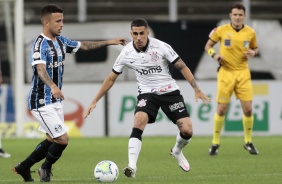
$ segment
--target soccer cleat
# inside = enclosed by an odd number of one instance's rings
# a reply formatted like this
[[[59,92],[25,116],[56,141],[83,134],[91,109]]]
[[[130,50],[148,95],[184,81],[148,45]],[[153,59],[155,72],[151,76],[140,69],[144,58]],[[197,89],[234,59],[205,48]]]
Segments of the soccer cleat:
[[[251,142],[247,142],[249,143],[243,144],[243,146],[244,148],[249,151],[250,155],[251,154],[257,155],[258,153],[258,151],[257,150]]]
[[[23,168],[22,167],[20,162],[19,164],[15,166],[13,170],[15,171],[13,172],[17,172],[16,173],[21,175],[25,182],[34,182],[34,178],[33,180],[31,176],[31,171]]]
[[[209,155],[214,156],[215,154],[216,156],[218,152],[219,144],[212,144],[211,148],[209,150]]]
[[[1,147],[0,152],[0,157],[6,158],[10,158],[12,156],[8,153],[6,153]]]
[[[177,160],[180,167],[183,171],[188,172],[190,170],[190,166],[187,160],[184,156],[182,152],[182,150],[179,155],[174,153],[173,152],[171,148],[170,156],[171,155]]]
[[[133,178],[135,178],[136,174],[136,169],[134,169],[128,166],[129,167],[125,167],[123,171],[125,176]]]
[[[50,169],[42,169],[41,166],[38,170],[38,174],[40,177],[40,181],[43,182],[50,182],[51,180],[50,181],[51,175],[53,175]]]

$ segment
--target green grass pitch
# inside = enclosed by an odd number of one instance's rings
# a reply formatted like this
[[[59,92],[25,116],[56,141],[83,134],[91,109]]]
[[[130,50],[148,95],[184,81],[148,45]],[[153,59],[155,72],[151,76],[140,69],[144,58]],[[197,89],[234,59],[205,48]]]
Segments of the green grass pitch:
[[[196,184],[200,183],[203,184],[234,184],[240,183],[257,184],[268,184],[282,183],[282,136],[263,136],[253,137],[254,144],[259,151],[259,155],[251,155],[242,147],[243,137],[222,137],[219,152],[217,156],[208,156],[208,150],[211,144],[211,137],[200,137],[194,136],[189,144],[183,151],[191,166],[191,170],[186,173],[179,168],[176,160],[169,155],[170,150],[175,142],[175,137],[143,137],[143,144],[138,163],[138,171],[135,179],[125,177],[122,172],[123,168],[127,165],[127,150],[128,138],[124,137],[104,138],[71,138],[69,144],[60,160],[53,166],[53,175],[51,178],[51,183],[73,184],[98,183],[93,176],[93,171],[96,164],[102,160],[112,160],[118,165],[120,174],[118,180],[114,183],[131,184],[187,184],[191,183]],[[8,159],[0,158],[0,183],[11,184],[23,183],[21,177],[12,171],[14,165],[23,160],[35,147],[42,139],[3,139],[2,143],[6,151],[12,154],[12,157]],[[31,173],[36,182],[39,183],[39,177],[37,173]],[[40,165],[39,162],[31,168],[36,171]]]

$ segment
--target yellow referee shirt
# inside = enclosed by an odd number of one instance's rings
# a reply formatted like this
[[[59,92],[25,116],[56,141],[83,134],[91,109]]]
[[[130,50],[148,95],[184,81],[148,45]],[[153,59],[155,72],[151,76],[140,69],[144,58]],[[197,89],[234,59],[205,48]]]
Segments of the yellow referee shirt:
[[[224,57],[223,66],[225,68],[232,70],[239,70],[244,69],[248,67],[247,58],[244,53],[249,49],[253,49],[257,48],[257,44],[255,31],[250,27],[245,25],[244,24],[243,28],[237,31],[230,25],[232,24],[225,24],[214,29],[209,36],[212,41],[216,42],[220,41],[220,54]]]

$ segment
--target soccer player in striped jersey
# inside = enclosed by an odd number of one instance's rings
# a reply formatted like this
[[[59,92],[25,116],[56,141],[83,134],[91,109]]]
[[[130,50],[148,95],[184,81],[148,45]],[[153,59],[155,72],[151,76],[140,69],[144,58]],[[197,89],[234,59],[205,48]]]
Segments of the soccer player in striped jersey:
[[[185,105],[183,97],[180,92],[179,87],[176,82],[172,77],[169,71],[168,65],[171,64],[178,68],[184,77],[194,90],[196,100],[201,99],[206,104],[211,100],[200,89],[197,84],[191,71],[180,57],[169,44],[154,38],[148,37],[149,31],[147,21],[143,19],[135,19],[131,24],[131,34],[133,41],[128,43],[123,49],[116,60],[111,72],[105,79],[103,84],[87,110],[85,116],[86,118],[96,106],[97,103],[114,84],[117,78],[123,71],[126,66],[135,72],[138,88],[137,104],[135,108],[134,125],[128,143],[128,166],[124,168],[124,174],[128,177],[135,178],[137,169],[137,162],[142,144],[142,135],[146,125],[149,123],[154,123],[156,119],[158,111],[160,107],[167,116],[178,128],[180,132],[176,135],[176,143],[171,149],[170,153],[177,161],[181,169],[187,173],[190,169],[190,165],[181,151],[189,142],[193,134],[192,125],[189,113]]]
[[[243,113],[244,141],[243,147],[252,154],[256,155],[258,152],[254,146],[251,138],[254,120],[252,110],[253,91],[252,87],[250,71],[248,67],[248,59],[258,55],[258,48],[255,31],[250,27],[244,24],[245,14],[245,7],[240,3],[235,3],[231,8],[229,15],[231,20],[231,23],[220,26],[216,28],[210,33],[209,38],[206,44],[205,49],[210,56],[216,61],[219,62],[219,66],[217,82],[218,82],[217,93],[217,111],[214,117],[214,125],[212,145],[209,151],[209,155],[216,155],[220,144],[220,133],[223,126],[226,114],[232,93],[235,92],[236,98],[240,100]],[[220,53],[216,53],[213,47],[218,42],[220,42]]]
[[[126,40],[122,38],[117,38],[112,40],[95,42],[91,41],[75,41],[60,35],[63,28],[63,10],[59,7],[55,5],[46,5],[41,12],[41,20],[43,27],[43,31],[35,40],[32,46],[30,54],[30,63],[33,70],[33,74],[30,92],[28,98],[28,108],[40,124],[39,130],[46,133],[47,138],[38,144],[33,152],[24,160],[14,167],[14,171],[23,177],[24,181],[29,182],[34,181],[30,173],[30,168],[36,163],[45,158],[45,160],[40,167],[38,171],[41,182],[49,182],[50,178],[52,165],[60,158],[65,148],[67,147],[69,139],[66,127],[64,123],[63,104],[64,96],[61,90],[63,79],[65,57],[66,53],[76,53],[79,49],[84,50],[91,50],[110,45],[115,45],[120,44],[124,45]]]

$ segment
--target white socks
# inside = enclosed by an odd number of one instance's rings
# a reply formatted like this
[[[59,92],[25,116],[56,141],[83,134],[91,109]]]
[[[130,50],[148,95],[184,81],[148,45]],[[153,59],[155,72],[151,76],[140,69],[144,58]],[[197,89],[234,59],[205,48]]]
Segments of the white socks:
[[[142,144],[142,140],[141,142],[138,138],[131,138],[129,139],[128,148],[128,154],[129,164],[128,166],[136,170],[137,167],[136,166],[139,155],[141,148]]]
[[[191,139],[191,138],[187,140],[182,138],[180,135],[180,134],[181,133],[177,134],[176,140],[176,144],[175,145],[172,149],[173,153],[177,154],[178,155],[179,155],[184,147],[188,144]]]

